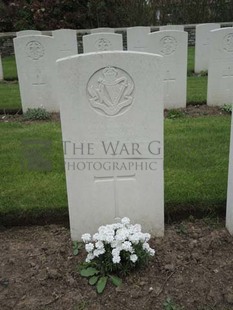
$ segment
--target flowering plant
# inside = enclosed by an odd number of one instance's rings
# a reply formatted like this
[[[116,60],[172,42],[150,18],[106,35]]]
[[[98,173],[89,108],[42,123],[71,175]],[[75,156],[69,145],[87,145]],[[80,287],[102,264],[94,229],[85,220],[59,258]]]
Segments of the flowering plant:
[[[89,283],[93,285],[97,284],[97,290],[100,294],[105,288],[108,278],[117,286],[121,284],[121,279],[110,274],[126,275],[133,269],[140,267],[148,263],[149,257],[154,255],[155,251],[150,247],[148,242],[151,237],[149,233],[141,233],[141,225],[137,224],[134,225],[130,224],[129,218],[123,217],[121,222],[99,227],[98,232],[92,236],[87,233],[82,235],[82,239],[85,244],[85,249],[87,252],[87,256],[85,262],[81,271],[81,275],[85,277],[90,277]]]

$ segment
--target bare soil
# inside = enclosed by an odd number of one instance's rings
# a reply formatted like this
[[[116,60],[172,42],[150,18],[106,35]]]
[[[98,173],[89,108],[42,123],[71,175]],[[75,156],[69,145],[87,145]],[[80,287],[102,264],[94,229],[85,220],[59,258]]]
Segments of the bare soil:
[[[149,266],[142,270],[136,271],[124,279],[122,287],[118,288],[109,283],[103,294],[97,295],[95,288],[88,285],[87,280],[79,275],[77,271],[78,264],[86,257],[83,249],[77,257],[73,255],[69,231],[67,227],[55,225],[24,227],[14,227],[0,231],[0,310],[16,309],[31,310],[37,309],[72,310],[132,309],[137,310],[141,309],[190,310],[233,310],[233,238],[224,228],[223,223],[218,227],[213,227],[200,220],[196,220],[192,222],[184,222],[166,227],[166,233],[163,239],[151,239],[151,245],[156,251],[156,256],[151,259]],[[167,301],[167,306],[163,304]]]
[[[212,107],[205,105],[207,104],[200,105],[196,104],[198,105],[189,105],[185,108],[180,108],[172,111],[177,111],[181,113],[179,116],[195,117],[204,116],[217,116],[226,115],[230,113],[223,111],[221,107]],[[1,111],[0,109],[0,122],[7,122],[22,121],[29,124],[33,121],[24,121],[21,109],[18,112],[14,110],[10,111],[9,112],[5,114],[3,110]],[[51,116],[51,120],[54,121],[60,121],[60,117],[59,113],[52,113]],[[164,118],[169,117],[169,110],[164,110]],[[40,121],[35,121],[38,122],[42,122]]]

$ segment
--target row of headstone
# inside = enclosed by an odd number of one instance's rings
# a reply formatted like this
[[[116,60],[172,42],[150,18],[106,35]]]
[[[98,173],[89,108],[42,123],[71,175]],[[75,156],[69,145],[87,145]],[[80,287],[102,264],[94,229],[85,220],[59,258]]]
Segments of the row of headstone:
[[[55,62],[57,59],[78,54],[76,36],[75,30],[58,30],[52,32],[52,37],[39,34],[34,31],[29,32],[17,33],[17,37],[14,41],[17,67],[19,80],[22,104],[24,113],[29,108],[34,108],[42,106],[49,111],[54,112],[59,112],[59,107],[53,91],[55,78],[54,71]],[[164,69],[163,73],[164,79],[164,90],[165,94],[164,103],[164,108],[178,108],[186,106],[186,81],[187,59],[187,33],[183,31],[165,31],[150,33],[148,34],[149,27],[136,27],[136,29],[129,29],[129,37],[132,48],[139,48],[144,44],[143,51],[164,56]],[[100,33],[94,33],[89,35],[83,36],[84,53],[99,51],[123,50],[122,35],[113,33],[108,32]],[[140,42],[133,43],[133,38],[137,39],[136,32],[141,33]]]

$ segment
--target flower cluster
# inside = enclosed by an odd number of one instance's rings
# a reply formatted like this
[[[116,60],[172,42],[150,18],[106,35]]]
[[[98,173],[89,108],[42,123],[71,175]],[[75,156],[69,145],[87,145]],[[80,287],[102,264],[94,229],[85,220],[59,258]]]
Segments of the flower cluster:
[[[116,264],[123,263],[127,261],[127,260],[134,264],[139,261],[142,256],[146,257],[153,256],[155,252],[149,245],[150,233],[141,233],[141,225],[137,224],[134,225],[130,224],[129,218],[126,217],[122,218],[120,223],[116,223],[109,225],[99,227],[98,232],[93,235],[87,234],[82,235],[82,239],[85,244],[85,248],[87,252],[86,262],[89,263],[101,257],[104,262],[104,255],[111,258],[111,263]]]

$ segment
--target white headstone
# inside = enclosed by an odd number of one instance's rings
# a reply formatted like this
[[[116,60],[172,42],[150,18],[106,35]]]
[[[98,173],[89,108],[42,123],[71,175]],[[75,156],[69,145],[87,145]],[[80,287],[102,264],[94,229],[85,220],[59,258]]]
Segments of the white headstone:
[[[14,44],[17,68],[23,112],[26,112],[28,108],[38,108],[42,106],[48,111],[53,112],[59,112],[59,106],[56,97],[56,87],[55,85],[56,69],[57,52],[53,37],[37,35],[35,36],[21,36],[14,39]]]
[[[200,24],[196,26],[195,50],[195,73],[199,73],[202,71],[207,71],[208,69],[209,55],[209,51],[210,31],[212,30],[220,28],[220,24],[208,23],[210,24]]]
[[[162,57],[146,53],[126,52],[104,52],[98,53],[85,54],[63,60],[58,60],[58,77],[60,81],[58,92],[61,108],[61,115],[69,209],[71,235],[73,240],[80,240],[81,235],[86,232],[94,233],[100,225],[107,224],[126,216],[136,223],[141,223],[144,230],[161,237],[164,232],[164,201],[163,178],[163,102],[161,73]]]
[[[207,104],[211,106],[221,106],[225,104],[233,103],[233,28],[224,28],[211,31],[210,40],[210,55],[209,59],[208,80]]]
[[[229,161],[228,180],[227,201],[226,218],[226,226],[231,235],[233,235],[233,119],[232,117],[231,131],[230,150]]]
[[[121,34],[105,33],[97,33],[95,34],[87,35],[83,36],[83,49],[84,53],[96,52],[109,51],[119,50],[123,50],[123,43],[122,36]]]
[[[24,30],[16,32],[16,35],[17,37],[31,35],[40,35],[42,34],[41,31],[35,30]]]
[[[157,31],[159,32],[154,32],[148,35],[149,37],[149,46],[148,51],[152,53],[159,54],[163,56],[164,64],[163,72],[164,86],[164,108],[181,108],[186,106],[186,95],[187,73],[187,58],[188,36],[187,32],[181,31]]]
[[[131,51],[146,52],[146,51],[148,47],[148,35],[150,32],[150,27],[130,27],[132,28],[127,28],[127,50]]]
[[[97,28],[91,29],[91,33],[93,34],[98,33],[114,33],[114,29],[112,28],[104,27],[102,28]]]
[[[2,62],[1,53],[0,56],[0,81],[2,81],[4,79],[3,70]]]
[[[61,58],[78,54],[78,50],[77,39],[76,30],[68,29],[57,29],[59,30],[52,31],[52,36],[54,37],[58,52],[58,57]]]
[[[169,30],[184,31],[184,26],[182,25],[163,25],[165,26],[161,26],[159,27],[160,31]]]

